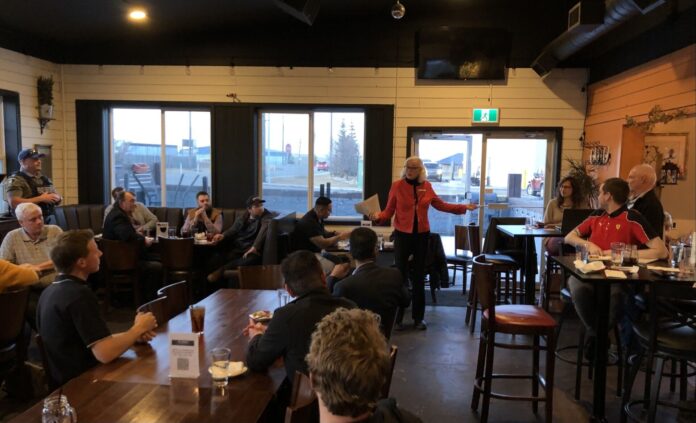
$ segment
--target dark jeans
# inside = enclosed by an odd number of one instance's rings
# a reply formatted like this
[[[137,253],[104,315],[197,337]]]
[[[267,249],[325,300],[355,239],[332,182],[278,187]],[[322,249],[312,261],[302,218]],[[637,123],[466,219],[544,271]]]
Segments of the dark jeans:
[[[425,291],[424,284],[425,262],[427,251],[430,232],[415,234],[411,234],[395,231],[394,236],[394,247],[395,263],[402,275],[404,285],[408,286],[409,274],[409,270],[411,270],[412,302],[412,315],[414,322],[419,322],[423,320],[425,308]],[[400,308],[397,314],[396,323],[402,323],[404,309]],[[408,262],[411,255],[413,256],[412,261]]]

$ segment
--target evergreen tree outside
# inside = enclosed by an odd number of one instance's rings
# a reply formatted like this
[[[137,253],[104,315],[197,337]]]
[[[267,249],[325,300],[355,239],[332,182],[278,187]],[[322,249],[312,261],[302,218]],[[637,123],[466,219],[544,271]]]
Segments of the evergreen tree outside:
[[[357,177],[358,172],[359,156],[360,154],[354,127],[352,123],[348,131],[346,129],[345,120],[342,120],[340,126],[337,140],[333,144],[330,170],[332,176],[344,177]]]

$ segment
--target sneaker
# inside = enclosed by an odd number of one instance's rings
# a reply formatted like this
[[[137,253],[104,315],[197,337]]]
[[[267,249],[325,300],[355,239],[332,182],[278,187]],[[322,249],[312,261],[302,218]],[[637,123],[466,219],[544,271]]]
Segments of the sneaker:
[[[414,322],[414,328],[418,330],[426,330],[427,328],[425,321],[416,321],[418,322]]]

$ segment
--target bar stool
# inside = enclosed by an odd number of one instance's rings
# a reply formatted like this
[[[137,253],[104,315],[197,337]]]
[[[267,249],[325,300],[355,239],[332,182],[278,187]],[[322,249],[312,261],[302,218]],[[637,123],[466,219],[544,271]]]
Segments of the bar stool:
[[[539,401],[545,401],[545,422],[553,422],[553,389],[555,358],[555,331],[557,324],[553,317],[539,307],[532,305],[508,305],[496,306],[494,265],[486,260],[484,254],[473,258],[473,275],[479,300],[483,309],[478,360],[471,405],[472,410],[477,410],[481,394],[483,395],[483,403],[480,418],[480,422],[487,422],[491,398],[514,400],[531,401],[533,413],[537,413]],[[532,350],[532,375],[514,374],[493,374],[494,351],[496,347],[519,350]],[[492,379],[532,379],[532,396],[513,396],[492,391]],[[533,337],[533,344],[507,344],[496,342],[495,336],[499,333],[517,335],[529,335]],[[539,351],[546,351],[546,381],[539,373]],[[546,347],[540,344],[540,337],[546,337]],[[544,396],[539,396],[539,384],[544,390]]]
[[[501,303],[511,297],[513,303],[517,303],[517,297],[513,294],[518,291],[516,272],[520,269],[518,264],[512,257],[501,254],[485,254],[486,260],[494,266],[494,272],[497,288],[497,302]],[[475,286],[476,280],[472,277],[465,318],[465,323],[469,325],[470,329],[470,333],[473,333],[476,325],[476,312],[478,309],[478,304],[477,291]],[[472,255],[477,256],[481,254],[480,236],[480,230],[479,226],[471,225],[468,227],[469,245]],[[525,295],[521,293],[521,299]],[[510,291],[512,286],[512,296]]]

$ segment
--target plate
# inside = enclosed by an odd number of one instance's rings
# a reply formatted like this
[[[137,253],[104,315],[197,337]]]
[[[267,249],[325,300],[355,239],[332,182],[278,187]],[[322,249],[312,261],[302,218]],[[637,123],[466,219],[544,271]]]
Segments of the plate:
[[[206,245],[211,243],[209,241],[204,239],[205,240],[195,240],[194,243],[198,245]]]
[[[258,322],[262,323],[267,322],[271,320],[273,316],[273,313],[269,311],[265,310],[260,310],[253,313],[249,314],[249,317],[256,322]],[[263,315],[259,316],[259,313],[264,313]]]
[[[248,369],[244,364],[244,362],[230,362],[228,366],[227,373],[227,377],[230,378],[238,376],[244,374]],[[211,375],[212,375],[213,370],[211,365],[208,370]]]

